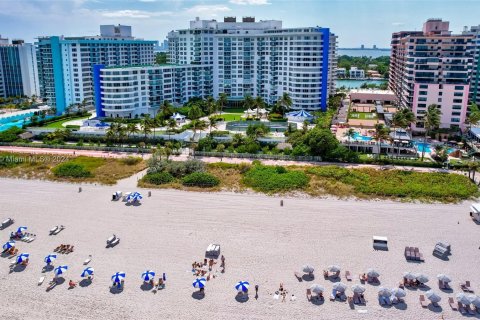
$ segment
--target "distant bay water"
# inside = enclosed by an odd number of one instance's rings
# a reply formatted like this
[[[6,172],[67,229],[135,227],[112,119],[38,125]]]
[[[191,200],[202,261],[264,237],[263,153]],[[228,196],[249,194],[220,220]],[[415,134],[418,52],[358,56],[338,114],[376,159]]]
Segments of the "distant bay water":
[[[360,57],[365,56],[375,58],[383,56],[390,56],[390,50],[388,49],[389,50],[381,49],[383,50],[375,49],[337,49],[337,56],[344,55],[356,57]]]
[[[343,86],[348,89],[355,89],[360,88],[363,83],[380,85],[381,84],[387,82],[387,80],[355,80],[346,79],[342,80],[336,80],[336,87],[337,89]]]

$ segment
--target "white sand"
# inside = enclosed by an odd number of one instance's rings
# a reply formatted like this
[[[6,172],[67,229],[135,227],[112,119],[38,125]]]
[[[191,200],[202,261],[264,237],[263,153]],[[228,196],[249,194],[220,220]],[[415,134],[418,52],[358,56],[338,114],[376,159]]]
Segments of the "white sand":
[[[78,193],[78,186],[58,183],[2,179],[0,183],[1,220],[11,216],[17,221],[14,225],[0,232],[2,243],[7,241],[9,232],[24,224],[39,237],[31,244],[19,243],[19,251],[31,253],[31,263],[24,271],[9,273],[9,259],[0,257],[0,283],[2,302],[1,316],[10,319],[340,319],[439,319],[443,313],[446,319],[461,319],[460,313],[451,311],[446,298],[459,292],[459,282],[470,279],[476,291],[480,291],[480,228],[468,216],[468,203],[457,205],[407,204],[388,202],[346,201],[327,199],[285,199],[285,207],[280,207],[279,198],[253,195],[192,193],[170,190],[152,191],[152,197],[145,196],[141,206],[126,206],[123,202],[110,202],[111,193],[135,182],[133,178],[120,187],[83,186],[83,192]],[[382,308],[378,303],[376,286],[366,285],[367,306],[356,307],[352,311],[347,303],[326,301],[322,306],[309,303],[305,297],[305,288],[314,282],[298,282],[293,275],[305,262],[316,266],[316,282],[326,287],[328,296],[333,283],[323,279],[321,270],[331,264],[342,266],[342,281],[350,286],[358,282],[358,274],[373,266],[379,271],[381,284],[391,288],[399,282],[404,271],[423,272],[431,278],[430,284],[442,297],[440,312],[422,309],[417,299],[422,290],[407,290],[406,306]],[[226,273],[207,283],[206,296],[202,301],[193,298],[191,263],[202,258],[209,242],[220,242],[227,264]],[[70,268],[65,276],[67,282],[46,293],[47,283],[37,286],[45,256],[61,243],[75,244],[75,252],[69,255],[59,255],[55,265],[67,264]],[[167,273],[167,288],[155,294],[141,289],[141,273],[147,269]],[[67,290],[68,279],[80,280],[83,260],[90,254],[94,255],[90,266],[95,268],[96,276],[93,285]],[[236,302],[234,284],[239,280],[247,280],[260,286],[259,297],[257,301],[251,291],[249,302]],[[437,240],[450,241],[453,254],[447,262],[430,255]],[[126,271],[126,288],[122,293],[112,294],[109,289],[111,275],[117,271]],[[427,261],[421,264],[408,263],[403,256],[404,246],[419,246]],[[268,294],[277,290],[280,282],[284,282],[285,288],[298,297],[297,301],[281,303]],[[436,276],[439,272],[452,275],[454,292],[449,294],[438,291]],[[383,235],[389,238],[390,252],[377,252],[372,249],[372,235]],[[114,232],[122,239],[120,245],[112,249],[105,249],[105,241]],[[48,236],[48,230],[59,223],[68,227],[57,236]],[[348,283],[343,276],[345,268],[352,272],[354,280]]]

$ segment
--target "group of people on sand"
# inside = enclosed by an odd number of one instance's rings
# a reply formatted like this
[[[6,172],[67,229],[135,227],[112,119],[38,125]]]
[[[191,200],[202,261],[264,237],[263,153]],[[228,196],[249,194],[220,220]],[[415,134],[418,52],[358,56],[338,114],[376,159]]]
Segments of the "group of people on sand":
[[[192,264],[192,271],[195,275],[196,276],[205,276],[208,272],[213,270],[213,266],[218,262],[213,259],[208,259],[206,258],[201,262],[194,261]],[[222,273],[226,272],[225,271],[225,258],[222,254],[221,258],[221,262],[220,266],[222,269]],[[208,271],[204,268],[208,266]]]
[[[165,281],[163,277],[159,277],[158,282],[155,282],[154,279],[152,279],[147,283],[154,288],[161,289],[165,288]]]

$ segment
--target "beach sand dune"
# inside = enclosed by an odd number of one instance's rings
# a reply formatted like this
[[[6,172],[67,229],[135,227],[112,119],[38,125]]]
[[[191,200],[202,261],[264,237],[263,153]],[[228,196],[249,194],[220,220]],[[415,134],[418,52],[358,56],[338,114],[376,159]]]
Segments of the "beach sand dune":
[[[280,198],[249,194],[183,192],[172,190],[155,190],[149,198],[144,190],[144,198],[140,206],[127,206],[122,202],[111,202],[111,194],[120,187],[86,185],[79,194],[77,185],[37,181],[2,179],[0,183],[1,220],[11,217],[16,220],[14,225],[0,232],[0,240],[5,243],[11,231],[24,224],[38,237],[33,243],[18,243],[19,252],[30,252],[30,263],[26,269],[9,272],[9,258],[0,258],[0,284],[3,305],[0,318],[17,319],[310,319],[439,319],[443,313],[446,319],[461,319],[460,313],[451,311],[447,299],[459,291],[460,281],[471,280],[475,290],[480,291],[480,272],[479,227],[468,216],[468,203],[455,205],[321,199],[284,199],[284,206],[280,207]],[[359,282],[358,275],[373,267],[380,272],[381,285],[391,288],[398,284],[404,271],[420,272],[430,276],[429,285],[442,296],[441,310],[422,309],[417,299],[425,290],[407,290],[406,305],[380,307],[377,298],[378,286],[366,285],[367,305],[351,309],[347,303],[327,301],[319,306],[306,301],[305,291],[313,282],[325,286],[328,297],[334,282],[323,279],[322,269],[337,263],[342,269],[342,281],[350,286]],[[191,265],[193,261],[203,260],[206,248],[211,242],[219,243],[226,258],[226,273],[221,273],[220,263],[214,266],[215,279],[207,282],[205,298],[201,299],[193,295]],[[75,251],[67,255],[60,254],[55,263],[69,265],[64,283],[47,292],[47,284],[54,274],[47,272],[47,279],[42,286],[36,285],[44,265],[43,258],[60,244],[75,245]],[[166,288],[155,293],[142,287],[141,273],[148,269],[167,274]],[[95,280],[91,285],[68,290],[68,280],[80,281],[84,261],[90,253],[94,257],[89,265],[95,268]],[[435,243],[440,240],[451,242],[453,255],[445,262],[431,255]],[[424,253],[426,262],[421,264],[407,262],[403,255],[404,246],[417,246]],[[248,280],[252,286],[248,302],[237,302],[234,286],[238,280]],[[298,282],[292,274],[308,262],[316,267],[315,280]],[[125,290],[119,293],[110,292],[110,278],[117,270],[126,272]],[[436,276],[444,272],[453,278],[454,293],[445,293],[438,290]],[[281,281],[289,293],[299,297],[296,301],[281,302],[272,298]],[[372,235],[389,237],[389,251],[373,251]],[[115,248],[106,248],[106,240],[113,232],[122,239]],[[55,236],[48,236],[49,228],[62,224],[67,228]],[[353,281],[347,282],[343,276],[346,268],[353,273]],[[254,284],[259,284],[259,298],[255,299]]]

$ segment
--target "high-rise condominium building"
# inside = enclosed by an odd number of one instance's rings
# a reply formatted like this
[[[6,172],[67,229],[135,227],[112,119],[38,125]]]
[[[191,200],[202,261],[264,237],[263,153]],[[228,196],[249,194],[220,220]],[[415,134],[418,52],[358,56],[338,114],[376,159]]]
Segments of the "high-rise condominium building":
[[[112,117],[135,117],[147,113],[154,115],[164,100],[177,104],[186,103],[189,98],[213,96],[217,99],[220,93],[226,93],[230,101],[242,101],[246,95],[260,96],[269,104],[273,104],[285,93],[289,94],[293,102],[292,109],[325,110],[329,94],[333,94],[336,64],[336,37],[326,28],[312,27],[283,29],[281,21],[263,21],[255,22],[255,18],[244,18],[238,23],[235,18],[230,17],[221,22],[197,19],[190,22],[190,29],[173,31],[168,34],[168,66],[153,66],[110,68],[96,67],[96,88],[99,93],[96,97],[97,114]]]
[[[470,101],[480,106],[480,25],[478,26],[472,26],[469,31],[464,31],[463,34],[467,35],[471,35],[474,37],[473,42],[472,54],[473,58],[473,63],[471,80],[470,85]]]
[[[24,40],[13,40],[11,43],[6,39],[0,37],[0,97],[23,96],[39,96],[39,90],[38,75],[36,59],[36,53],[34,45],[22,42]]]
[[[405,31],[393,33],[391,45],[392,49],[389,76],[389,86],[398,97],[402,107],[410,108],[415,114],[417,121],[411,128],[423,132],[424,125],[423,118],[429,105],[436,104],[441,111],[441,128],[447,128],[461,126],[465,123],[470,87],[470,79],[473,61],[472,52],[472,35],[465,34],[453,35],[449,29],[449,23],[440,19],[429,19],[423,26],[423,31]]]
[[[98,64],[109,66],[118,66],[151,64],[155,62],[154,48],[158,41],[148,41],[132,37],[131,26],[101,25],[101,36],[66,37],[62,36],[51,36],[38,38],[37,47],[37,55],[41,96],[47,98],[49,105],[56,107],[57,114],[63,114],[68,106],[81,103],[85,101],[87,105],[93,105],[94,94],[93,65]]]

